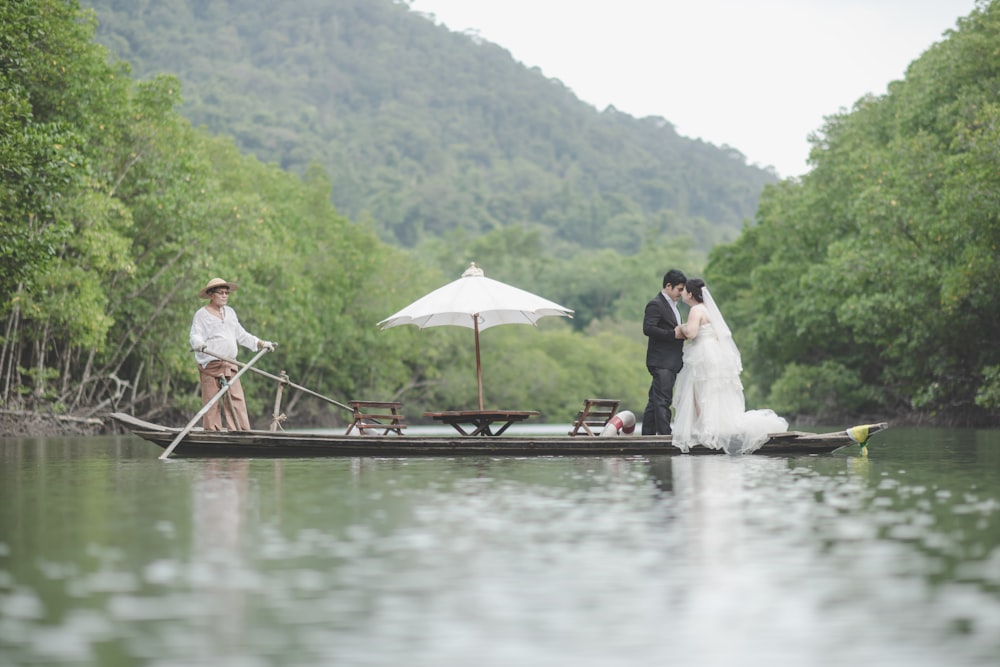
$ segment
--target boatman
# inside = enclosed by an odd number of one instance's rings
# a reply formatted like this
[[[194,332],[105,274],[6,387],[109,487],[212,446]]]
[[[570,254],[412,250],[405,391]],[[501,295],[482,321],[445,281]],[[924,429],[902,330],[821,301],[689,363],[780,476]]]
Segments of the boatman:
[[[190,345],[199,367],[202,405],[207,404],[221,389],[224,384],[230,384],[229,394],[215,404],[203,417],[204,430],[221,431],[223,425],[222,418],[223,412],[229,430],[248,431],[250,426],[244,395],[239,379],[234,377],[238,371],[238,366],[228,360],[236,360],[239,344],[253,351],[264,349],[274,351],[274,343],[260,339],[243,328],[234,309],[228,305],[229,295],[237,289],[237,284],[213,277],[197,295],[202,299],[206,299],[210,302],[195,313],[190,332]]]

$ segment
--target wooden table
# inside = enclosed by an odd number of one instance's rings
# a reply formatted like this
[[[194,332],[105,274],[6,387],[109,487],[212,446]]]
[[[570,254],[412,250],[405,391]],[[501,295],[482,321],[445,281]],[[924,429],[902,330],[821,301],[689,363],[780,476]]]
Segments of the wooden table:
[[[500,436],[512,424],[523,421],[533,416],[537,416],[540,412],[534,411],[488,410],[425,412],[424,416],[450,425],[464,436]],[[494,425],[503,424],[498,429],[494,430]]]

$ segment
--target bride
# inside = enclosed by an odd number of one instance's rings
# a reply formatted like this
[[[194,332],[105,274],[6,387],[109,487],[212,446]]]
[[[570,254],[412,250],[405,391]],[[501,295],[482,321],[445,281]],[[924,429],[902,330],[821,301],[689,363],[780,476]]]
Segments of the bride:
[[[742,370],[741,358],[730,331],[702,279],[692,277],[687,282],[681,298],[690,308],[687,322],[678,327],[678,331],[687,341],[684,348],[683,367],[677,378],[673,402],[675,420],[672,424],[672,443],[686,453],[694,445],[698,444],[732,454],[749,453],[764,445],[770,434],[788,431],[788,422],[769,409],[746,411],[742,384],[739,377]]]

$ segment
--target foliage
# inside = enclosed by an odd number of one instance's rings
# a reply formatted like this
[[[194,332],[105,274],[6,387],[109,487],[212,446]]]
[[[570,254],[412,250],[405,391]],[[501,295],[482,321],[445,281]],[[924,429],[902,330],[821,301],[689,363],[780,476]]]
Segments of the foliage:
[[[990,366],[983,369],[983,381],[976,396],[976,404],[980,407],[991,410],[995,410],[1000,409],[1000,366]]]
[[[636,119],[610,108],[600,112],[577,98],[565,85],[515,61],[505,49],[472,35],[457,34],[394,0],[330,0],[276,4],[268,0],[224,1],[180,0],[136,1],[88,0],[100,19],[98,39],[145,77],[168,73],[182,78],[186,101],[180,111],[195,124],[234,138],[239,148],[300,175],[315,161],[330,173],[333,203],[349,219],[369,220],[383,239],[410,249],[457,233],[473,238],[516,227],[542,235],[547,255],[572,256],[586,249],[608,248],[629,256],[651,238],[687,237],[698,251],[735,238],[744,220],[751,217],[763,185],[777,180],[772,172],[748,165],[740,152],[679,136],[663,118]]]
[[[421,117],[407,125],[403,102],[420,90],[397,81],[400,54],[390,48],[372,62],[324,74],[359,114],[302,106],[304,117],[323,126],[344,126],[364,143],[333,142],[323,147],[339,157],[309,153],[307,142],[287,141],[294,170],[245,154],[247,136],[273,142],[276,135],[257,132],[273,111],[260,106],[256,128],[216,137],[181,116],[181,81],[166,74],[135,82],[128,67],[94,42],[95,15],[66,0],[11,0],[0,6],[0,397],[4,407],[42,407],[83,417],[118,408],[149,418],[185,419],[200,403],[187,335],[200,286],[216,275],[241,284],[232,301],[248,329],[280,345],[260,366],[335,399],[399,399],[412,420],[426,410],[471,407],[476,399],[475,356],[469,329],[378,329],[376,323],[476,262],[492,277],[546,296],[575,310],[573,319],[546,318],[536,327],[497,327],[482,335],[484,393],[489,407],[538,409],[546,420],[567,421],[587,396],[621,398],[625,409],[641,412],[648,383],[638,318],[667,267],[701,274],[700,246],[729,233],[705,202],[730,206],[724,186],[697,185],[698,197],[658,171],[666,164],[690,164],[666,125],[611,112],[581,113],[566,90],[532,72],[526,96],[512,91],[524,72],[497,49],[413,20],[401,7],[343,0],[344,16],[306,1],[302,10],[325,11],[333,35],[357,41],[407,25],[443,65],[458,59],[464,91],[430,86],[445,71],[427,72],[429,86],[449,132]],[[766,187],[753,224],[746,223],[737,241],[713,247],[703,271],[742,348],[748,401],[805,419],[881,413],[963,424],[996,423],[1000,351],[991,338],[999,327],[1000,157],[1000,3],[981,0],[975,11],[915,62],[885,96],[861,98],[850,112],[831,116],[815,137],[810,174]],[[227,6],[171,1],[118,4],[139,7],[159,26],[206,20],[220,43],[240,46],[238,34],[221,26]],[[343,422],[344,413],[307,394],[288,392],[283,408],[293,425]],[[253,374],[245,382],[253,415],[271,411],[274,385]],[[353,220],[334,207],[345,186],[361,201]],[[597,159],[602,152],[650,166],[625,172]],[[379,240],[391,221],[412,243],[411,249]],[[473,62],[495,77],[495,89],[476,88]],[[253,57],[255,71],[289,51],[277,47]],[[496,133],[462,122],[466,115],[489,120]],[[705,170],[711,168],[715,148],[702,145]],[[646,144],[666,156],[661,164],[641,150]],[[745,177],[746,167],[730,155],[730,166]],[[260,79],[280,97],[277,78]],[[370,26],[356,35],[343,26]],[[387,143],[372,140],[384,128]]]
[[[718,286],[723,308],[735,301],[734,330],[745,331],[744,358],[755,382],[789,410],[817,410],[816,396],[808,389],[808,377],[827,378],[826,399],[832,408],[846,413],[859,406],[858,387],[878,387],[873,405],[879,412],[962,423],[986,423],[990,417],[976,397],[990,395],[988,369],[1000,362],[1000,349],[991,341],[1000,324],[1000,287],[998,193],[1000,189],[1000,112],[1000,3],[981,1],[974,12],[908,67],[905,80],[893,82],[885,96],[862,98],[850,112],[831,116],[813,140],[812,170],[800,180],[766,188],[753,226],[736,243],[712,251],[707,271]]]
[[[411,419],[430,409],[468,407],[475,402],[475,361],[468,330],[381,332],[373,323],[458,274],[468,262],[485,256],[492,276],[550,296],[590,304],[573,323],[545,323],[533,330],[487,332],[484,339],[490,405],[533,406],[552,419],[567,420],[586,391],[631,397],[645,382],[639,364],[624,364],[607,350],[636,347],[635,338],[609,330],[588,337],[582,330],[598,318],[614,316],[630,294],[629,281],[655,282],[640,262],[664,260],[664,250],[650,250],[623,262],[612,250],[597,250],[582,271],[570,258],[552,262],[539,228],[500,227],[485,236],[454,234],[427,256],[391,247],[379,240],[372,224],[351,223],[331,205],[332,180],[324,167],[314,161],[298,175],[243,154],[231,138],[212,136],[178,115],[181,83],[171,75],[133,82],[127,65],[115,60],[93,41],[94,16],[60,0],[8,3],[3,10],[3,161],[3,334],[0,361],[0,399],[7,407],[43,407],[84,416],[119,408],[150,418],[177,419],[198,407],[197,376],[186,341],[198,289],[209,277],[222,276],[241,285],[232,300],[248,330],[280,343],[276,354],[260,362],[265,371],[287,370],[292,381],[338,399],[391,397],[402,400]],[[283,408],[294,424],[343,421],[335,408],[304,393],[288,392]],[[245,384],[254,415],[271,410],[274,385],[250,374]],[[680,263],[685,250],[666,251]]]
[[[769,405],[776,411],[790,418],[800,415],[825,423],[848,414],[862,415],[870,413],[870,408],[877,400],[876,392],[863,384],[859,373],[833,360],[827,360],[817,365],[809,366],[792,363],[785,367],[782,376],[775,381],[771,391]]]

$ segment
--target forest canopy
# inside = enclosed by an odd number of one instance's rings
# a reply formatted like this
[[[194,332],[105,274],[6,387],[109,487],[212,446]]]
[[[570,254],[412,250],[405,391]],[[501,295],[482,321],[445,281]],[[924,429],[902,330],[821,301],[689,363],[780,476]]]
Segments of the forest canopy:
[[[610,248],[631,256],[647,243],[682,238],[703,253],[718,242],[735,240],[745,220],[752,218],[763,185],[778,181],[773,171],[749,165],[737,150],[682,137],[665,118],[634,118],[611,107],[600,111],[580,101],[566,85],[514,60],[508,50],[475,36],[453,32],[394,0],[306,0],[278,3],[268,0],[128,0],[86,0],[100,17],[97,38],[145,79],[168,73],[183,81],[185,103],[177,109],[194,124],[233,138],[242,151],[301,175],[315,161],[331,176],[333,205],[349,219],[369,222],[384,241],[425,251],[451,238],[471,238],[517,226],[535,234],[552,254],[565,257],[596,248]],[[665,83],[636,81],[640,87]]]
[[[96,42],[97,14],[65,0],[11,0],[0,6],[0,407],[93,417],[115,408],[152,418],[184,423],[199,405],[196,371],[186,337],[202,285],[215,275],[241,284],[232,302],[246,328],[280,345],[261,367],[345,402],[347,399],[403,400],[407,416],[474,405],[477,382],[471,332],[452,328],[379,330],[375,324],[419,296],[459,276],[471,260],[488,274],[574,309],[573,320],[541,319],[538,327],[495,327],[482,334],[486,407],[538,409],[544,421],[568,421],[587,396],[614,396],[641,413],[649,377],[643,365],[642,308],[672,266],[697,276],[702,270],[742,347],[749,407],[769,406],[801,423],[873,415],[931,423],[995,424],[1000,413],[1000,348],[991,340],[999,324],[997,242],[1000,241],[1000,2],[982,2],[885,92],[832,116],[813,136],[812,170],[802,178],[766,185],[751,219],[731,244],[648,221],[678,221],[688,231],[710,218],[655,169],[621,175],[617,195],[576,173],[612,176],[578,149],[564,172],[550,160],[527,160],[511,141],[502,160],[469,145],[483,166],[470,182],[508,182],[508,198],[464,188],[457,173],[435,167],[454,148],[453,137],[422,137],[424,149],[394,163],[310,154],[300,162],[265,161],[243,145],[240,132],[196,125],[182,111],[188,82],[170,73],[138,79],[129,63]],[[397,151],[419,122],[397,134],[371,112],[406,105],[392,73],[338,71],[345,91],[364,88],[355,119],[342,109],[314,113],[357,129],[380,155]],[[419,233],[387,234],[391,197],[371,184],[434,182],[426,201],[452,212],[455,196],[493,212]],[[551,131],[527,142],[532,151],[558,156],[567,135],[598,153],[603,145],[632,146],[635,126],[658,125],[613,112],[584,111],[582,116],[614,119],[597,137],[578,118],[570,95],[549,110]],[[464,115],[497,112],[512,129],[538,127],[515,108],[487,99],[472,109],[454,100],[438,100],[460,135]],[[457,37],[442,52],[443,77],[452,60],[499,67],[510,55]],[[283,406],[292,425],[342,423],[345,415],[300,393]],[[245,383],[258,426],[273,400],[274,385],[256,378]],[[658,188],[659,214],[638,205],[624,182]],[[526,183],[565,201],[551,224],[539,224],[552,200],[512,186]],[[346,3],[377,24],[395,3]],[[117,3],[155,13],[187,3]],[[213,108],[207,95],[197,101],[225,124],[224,104]],[[339,191],[365,202],[341,209]],[[156,41],[142,31],[130,35],[134,46]],[[714,153],[701,165],[707,173],[719,170]],[[533,72],[524,86],[552,86]],[[223,3],[196,5],[209,18]],[[642,237],[626,249],[608,240]],[[676,154],[662,165],[693,164]],[[623,207],[617,214],[606,207],[612,198]]]
[[[741,331],[748,372],[773,408],[825,414],[870,409],[944,423],[994,423],[1000,402],[1000,349],[995,340],[1000,327],[1000,84],[1000,3],[981,1],[975,11],[910,65],[903,80],[892,83],[885,95],[862,97],[849,112],[831,115],[812,141],[811,171],[798,182],[786,182],[766,188],[754,224],[735,243],[714,250],[706,273],[721,287],[723,303],[736,302],[734,329]]]
[[[478,261],[490,275],[567,302],[582,303],[573,322],[541,322],[538,332],[518,327],[483,334],[485,354],[505,362],[488,365],[490,406],[530,404],[547,418],[566,419],[585,395],[620,395],[633,406],[642,400],[644,368],[622,364],[606,352],[613,348],[641,358],[635,334],[620,332],[614,321],[636,291],[642,295],[658,282],[659,266],[684,260],[684,250],[654,247],[622,261],[617,254],[597,250],[584,266],[548,260],[537,232],[513,226],[467,240],[460,255],[426,261],[380,241],[370,224],[348,221],[331,204],[333,185],[324,168],[314,163],[300,176],[240,152],[232,139],[195,128],[177,112],[182,84],[171,75],[135,82],[128,66],[94,41],[95,15],[63,0],[23,0],[3,5],[0,118],[6,140],[0,144],[0,166],[3,170],[2,229],[3,340],[0,349],[0,398],[5,409],[42,408],[85,417],[116,408],[153,418],[193,412],[198,403],[196,373],[186,339],[200,286],[216,275],[241,284],[233,302],[248,329],[280,343],[269,371],[287,370],[292,380],[343,402],[351,398],[402,398],[409,413],[467,407],[476,397],[472,339],[463,331],[378,330],[374,324],[426,291],[457,277],[470,261]],[[286,405],[290,420],[338,422],[344,415],[297,394]],[[263,382],[246,383],[260,415],[270,402],[275,387]],[[542,382],[533,375],[537,369],[549,369]]]

